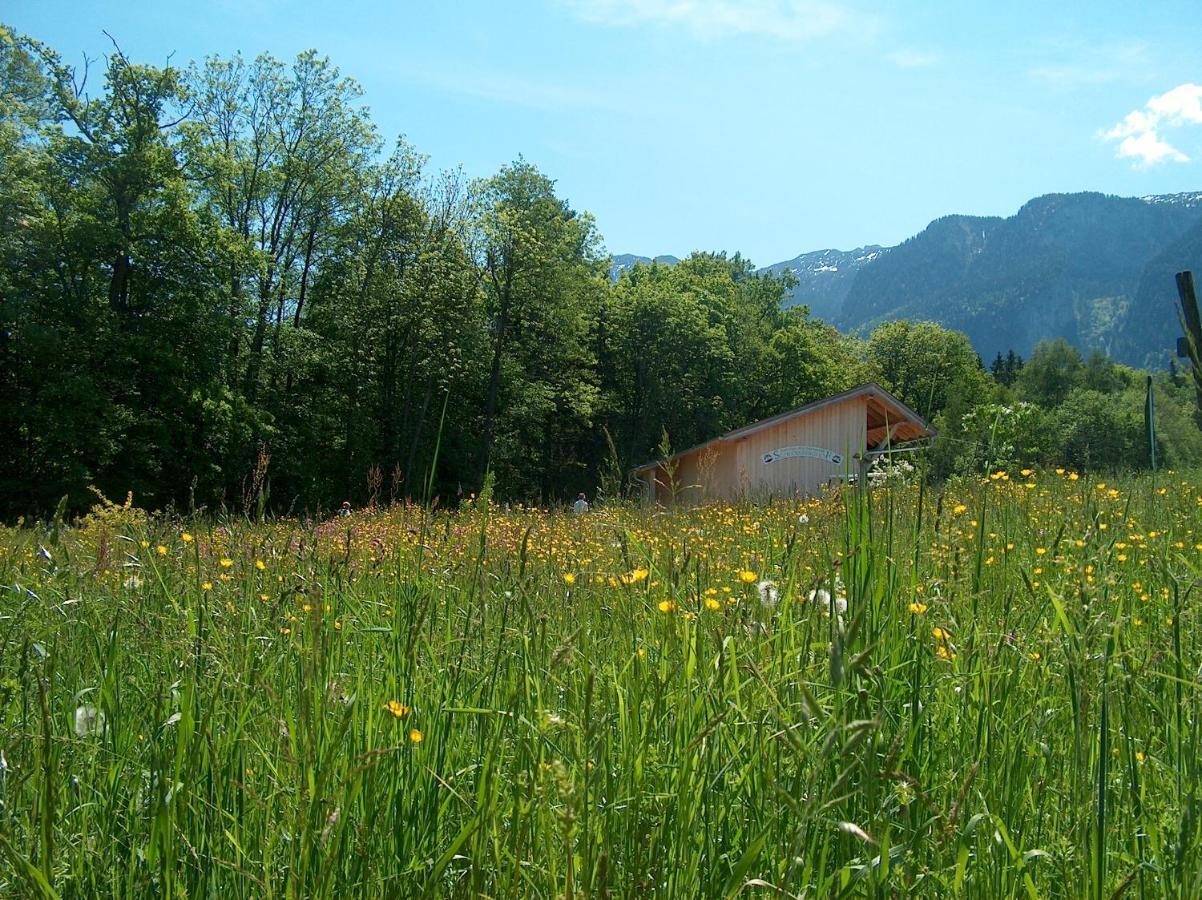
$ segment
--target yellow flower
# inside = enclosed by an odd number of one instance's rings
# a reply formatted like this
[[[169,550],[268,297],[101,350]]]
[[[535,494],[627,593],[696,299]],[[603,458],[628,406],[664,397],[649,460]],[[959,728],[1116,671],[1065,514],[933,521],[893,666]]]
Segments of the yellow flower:
[[[255,568],[260,571],[265,570],[266,566],[262,560],[255,560]]]
[[[220,566],[223,568],[229,568],[233,566],[233,560],[229,558],[222,558],[220,561]]]
[[[156,548],[158,555],[162,556],[166,556],[168,552],[168,548],[163,545],[158,545]]]
[[[941,641],[945,641],[950,640],[951,636],[950,632],[940,627],[937,626],[932,629],[932,634],[935,639]]]
[[[404,704],[399,702],[394,699],[390,699],[385,705],[385,708],[394,718],[399,719],[411,713],[411,708]]]
[[[181,536],[181,540],[186,544],[190,544],[193,540],[193,536],[188,532],[184,532]]]
[[[649,574],[648,570],[644,568],[637,568],[630,574],[631,581],[635,583],[641,582],[647,578]]]
[[[576,576],[571,573],[566,573],[562,576],[564,581],[568,586],[575,584],[576,580]]]
[[[213,583],[206,581],[201,586],[203,591],[211,591],[213,588]]]
[[[1073,472],[1068,475],[1069,480],[1074,481],[1078,480],[1079,476],[1077,472]]]
[[[705,600],[705,607],[711,611],[716,611],[722,608],[721,602],[711,597],[710,597]]]
[[[1027,468],[1023,468],[1020,473],[1024,477],[1029,477],[1033,474],[1033,470]]]
[[[1042,547],[1038,547],[1035,549],[1035,553],[1040,556],[1045,555],[1047,551]]]
[[[920,615],[926,612],[928,608],[926,604],[915,601],[909,605],[910,612],[916,614]]]
[[[1136,751],[1135,758],[1138,763],[1142,763],[1145,761],[1146,757],[1143,751]]]
[[[968,507],[963,504],[958,504],[954,507],[953,512],[956,515],[960,515],[967,511]]]
[[[420,743],[424,737],[423,733],[418,728],[414,728],[409,731],[408,737],[410,741],[415,744]]]
[[[758,574],[749,570],[741,570],[738,574],[740,581],[746,584],[754,583],[758,581]]]
[[[676,609],[676,605],[674,601],[670,600],[663,600],[658,605],[659,610],[664,613],[670,613]]]

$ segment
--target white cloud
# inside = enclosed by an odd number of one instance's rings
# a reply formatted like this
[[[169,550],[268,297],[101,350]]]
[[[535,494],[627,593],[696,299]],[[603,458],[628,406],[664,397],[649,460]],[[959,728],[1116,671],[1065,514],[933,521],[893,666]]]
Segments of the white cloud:
[[[854,27],[866,28],[870,20],[831,0],[562,0],[583,19],[595,23],[617,26],[653,24],[684,29],[699,37],[712,38],[735,34],[760,35],[788,41],[805,41]]]
[[[906,48],[887,53],[886,58],[894,64],[902,68],[918,68],[932,66],[939,60],[935,54]]]
[[[1103,140],[1120,142],[1117,151],[1118,158],[1134,159],[1138,165],[1149,166],[1169,161],[1186,162],[1191,158],[1162,138],[1161,132],[1166,129],[1202,124],[1202,85],[1186,83],[1151,98],[1142,109],[1132,111],[1119,123],[1100,135]]]

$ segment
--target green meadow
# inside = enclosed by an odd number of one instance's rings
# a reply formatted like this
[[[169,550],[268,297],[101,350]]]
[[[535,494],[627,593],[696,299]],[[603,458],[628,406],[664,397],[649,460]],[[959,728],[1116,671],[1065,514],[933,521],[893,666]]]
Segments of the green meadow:
[[[615,505],[582,515],[474,501],[453,512],[399,505],[319,522],[150,516],[131,504],[101,503],[85,520],[0,528],[0,897],[1091,897],[1195,897],[1202,894],[1202,840],[1198,791],[1201,640],[1196,587],[1202,562],[1202,492],[1196,479],[1172,472],[1109,483],[1063,471],[1009,471],[940,486],[888,485],[811,500],[668,510]]]

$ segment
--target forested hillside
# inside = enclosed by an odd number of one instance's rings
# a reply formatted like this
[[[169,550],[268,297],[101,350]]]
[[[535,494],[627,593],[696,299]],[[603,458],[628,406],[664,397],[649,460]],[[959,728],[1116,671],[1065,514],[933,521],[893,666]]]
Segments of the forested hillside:
[[[521,158],[485,179],[429,170],[418,149],[377,131],[355,82],[313,50],[294,59],[209,59],[178,68],[145,65],[116,51],[89,73],[67,64],[51,49],[4,30],[0,32],[0,513],[9,517],[91,505],[96,491],[148,507],[227,506],[307,510],[436,494],[445,505],[480,489],[489,470],[502,497],[545,502],[583,490],[615,496],[627,467],[866,380],[877,379],[942,426],[938,474],[989,464],[998,456],[976,440],[992,427],[970,418],[981,405],[1030,397],[1039,440],[1020,439],[1011,453],[1045,461],[1077,453],[1086,466],[1140,466],[1148,452],[1139,442],[1141,376],[1102,357],[1075,360],[1060,349],[1038,369],[1061,387],[1040,393],[1011,367],[1000,381],[984,370],[965,337],[937,326],[888,323],[863,340],[842,335],[801,308],[785,308],[792,274],[760,271],[739,255],[697,253],[674,265],[634,263],[610,280],[611,262],[592,218],[559,195],[551,178]],[[993,244],[1022,240],[999,221],[954,218],[938,222],[915,242],[935,247],[936,268],[898,247],[883,257],[907,294],[850,293],[846,305],[862,318],[930,317],[958,302],[943,286],[985,270]],[[1174,460],[1202,459],[1183,379],[1158,375],[1167,454]],[[1188,235],[1185,212],[1141,219],[1098,251],[1109,258]],[[1118,444],[1092,450],[1075,423],[1100,396],[1121,412]],[[1079,281],[1078,271],[1050,250],[1028,276],[1031,300]],[[1007,308],[1001,300],[990,311],[1001,330]],[[1004,350],[1022,334],[1002,329]],[[932,295],[933,308],[905,299]],[[1049,217],[1058,235],[1067,219]]]

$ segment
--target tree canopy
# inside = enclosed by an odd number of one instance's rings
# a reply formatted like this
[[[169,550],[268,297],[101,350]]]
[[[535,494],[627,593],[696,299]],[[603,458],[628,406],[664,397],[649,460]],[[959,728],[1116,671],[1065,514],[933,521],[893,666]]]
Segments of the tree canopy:
[[[553,178],[521,157],[486,179],[430,170],[417,148],[379,134],[356,83],[314,50],[294,58],[210,58],[186,67],[143,65],[115,49],[93,73],[67,64],[51,49],[0,26],[0,454],[0,515],[18,515],[92,504],[96,491],[152,507],[230,506],[317,510],[340,503],[468,496],[492,473],[498,496],[541,503],[590,490],[671,447],[684,448],[750,422],[875,379],[941,427],[934,474],[973,470],[1003,458],[1096,467],[1143,464],[1137,428],[1141,379],[1098,352],[1085,359],[1063,340],[1038,346],[1029,360],[999,354],[989,374],[963,334],[926,322],[885,322],[864,339],[841,334],[801,308],[782,308],[793,279],[762,272],[740,254],[697,252],[675,265],[636,265],[611,282],[603,241],[591,216],[562,197]],[[1160,375],[1156,386],[1165,430],[1159,455],[1180,465],[1202,457],[1181,375]]]

